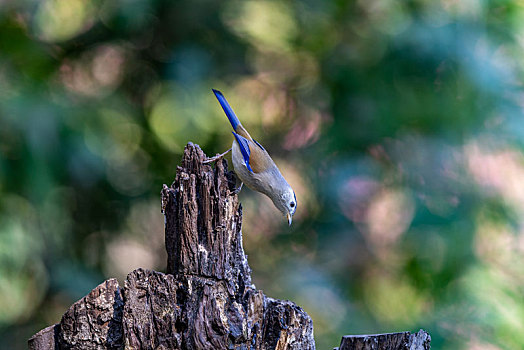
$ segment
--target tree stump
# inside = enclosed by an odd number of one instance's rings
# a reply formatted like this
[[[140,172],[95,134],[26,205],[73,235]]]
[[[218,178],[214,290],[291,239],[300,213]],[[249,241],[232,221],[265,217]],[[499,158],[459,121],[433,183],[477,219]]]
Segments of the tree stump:
[[[273,299],[266,296],[251,283],[251,272],[242,245],[242,209],[236,194],[233,175],[227,171],[226,160],[219,160],[214,168],[202,162],[208,158],[198,146],[190,143],[185,148],[181,165],[177,169],[175,181],[170,187],[164,185],[162,191],[162,210],[165,216],[165,240],[168,256],[167,273],[137,269],[128,275],[123,288],[113,279],[105,281],[71,307],[64,315],[60,323],[40,331],[29,340],[30,349],[146,349],[314,349],[312,320],[303,310],[292,302]]]
[[[59,349],[251,349],[302,350],[315,349],[312,321],[305,311],[290,301],[277,300],[266,296],[251,283],[251,273],[242,244],[242,209],[235,191],[235,182],[225,160],[219,160],[214,167],[202,162],[208,158],[198,146],[190,143],[185,148],[181,164],[177,169],[175,181],[170,187],[164,185],[162,191],[162,211],[165,216],[165,242],[168,255],[167,273],[138,269],[129,274],[122,289],[114,278],[102,283],[68,309],[58,324],[45,328],[28,340],[30,350]],[[408,332],[365,336],[344,336],[338,350],[361,349],[396,349],[429,350],[430,335],[422,331],[412,335]]]
[[[333,350],[377,350],[381,349],[394,350],[429,350],[431,338],[428,333],[421,329],[418,333],[412,334],[409,332],[389,333],[370,335],[351,335],[343,336],[340,346]]]

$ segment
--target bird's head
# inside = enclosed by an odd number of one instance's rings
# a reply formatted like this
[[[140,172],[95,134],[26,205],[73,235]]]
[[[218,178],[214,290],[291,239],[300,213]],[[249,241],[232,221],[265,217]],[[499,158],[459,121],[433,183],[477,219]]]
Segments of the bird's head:
[[[292,222],[292,217],[295,212],[297,207],[297,203],[296,196],[293,190],[289,187],[280,194],[277,199],[278,203],[274,201],[276,206],[284,215],[287,219],[290,226]]]

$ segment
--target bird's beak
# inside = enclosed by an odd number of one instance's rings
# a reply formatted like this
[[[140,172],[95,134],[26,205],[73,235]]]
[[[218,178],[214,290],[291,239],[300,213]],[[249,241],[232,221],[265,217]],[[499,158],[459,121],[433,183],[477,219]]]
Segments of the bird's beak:
[[[287,216],[289,227],[292,223],[292,215],[289,213],[287,213]]]

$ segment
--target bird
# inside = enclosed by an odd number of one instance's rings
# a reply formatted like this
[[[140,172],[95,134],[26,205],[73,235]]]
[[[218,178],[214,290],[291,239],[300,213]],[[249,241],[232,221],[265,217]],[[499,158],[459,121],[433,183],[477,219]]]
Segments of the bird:
[[[291,226],[292,218],[296,211],[297,207],[297,201],[295,193],[289,184],[282,175],[277,166],[266,150],[260,143],[253,139],[243,126],[226,99],[222,93],[215,89],[212,90],[226,115],[234,131],[232,132],[234,137],[231,148],[225,152],[214,157],[208,159],[204,162],[208,163],[221,158],[231,151],[234,170],[241,183],[236,192],[238,193],[244,183],[248,188],[261,193],[269,197],[277,209],[287,218],[289,226]]]

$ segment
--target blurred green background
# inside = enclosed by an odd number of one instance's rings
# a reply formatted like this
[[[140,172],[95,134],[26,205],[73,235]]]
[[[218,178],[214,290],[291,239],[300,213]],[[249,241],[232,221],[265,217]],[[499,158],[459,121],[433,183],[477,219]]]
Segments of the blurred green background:
[[[434,349],[524,349],[524,4],[518,1],[392,0],[183,1],[137,0],[1,0],[0,4],[0,348],[24,349],[28,338],[43,327],[58,322],[68,306],[110,276],[122,280],[136,266],[164,270],[163,224],[159,195],[163,183],[171,184],[185,143],[196,142],[210,155],[226,150],[232,141],[229,125],[210,88],[222,89],[245,126],[271,153],[296,191],[299,205],[291,229],[266,197],[244,188],[240,196],[244,209],[244,242],[256,286],[270,296],[295,301],[312,316],[318,350],[337,346],[343,334],[429,330]]]

